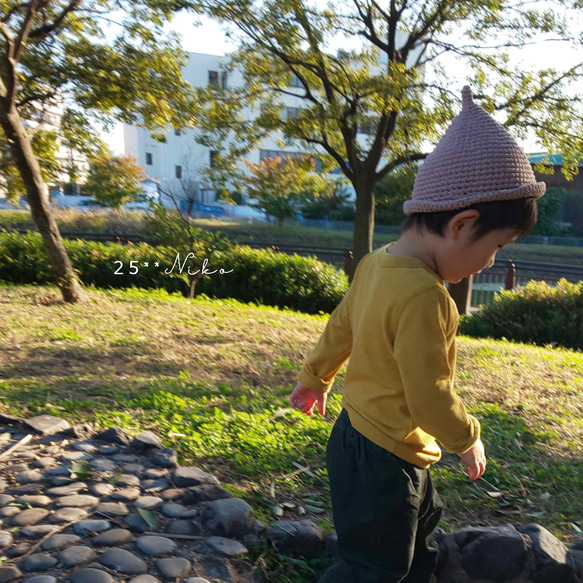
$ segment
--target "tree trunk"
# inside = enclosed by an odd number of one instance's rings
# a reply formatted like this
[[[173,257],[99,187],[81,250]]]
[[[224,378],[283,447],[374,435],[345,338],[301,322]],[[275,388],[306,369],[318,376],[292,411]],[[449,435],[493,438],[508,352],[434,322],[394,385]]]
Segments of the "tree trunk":
[[[356,191],[356,207],[354,223],[353,246],[353,256],[351,272],[349,276],[349,281],[351,283],[357,266],[360,260],[367,254],[372,251],[374,230],[374,185],[365,180],[353,183]]]
[[[63,242],[56,222],[51,213],[47,187],[44,182],[38,161],[32,149],[31,143],[17,111],[14,107],[6,110],[5,105],[0,98],[0,123],[11,146],[11,150],[17,167],[24,183],[32,216],[41,234],[53,270],[57,277],[57,283],[66,302],[76,302],[83,299],[83,292],[74,272]]]

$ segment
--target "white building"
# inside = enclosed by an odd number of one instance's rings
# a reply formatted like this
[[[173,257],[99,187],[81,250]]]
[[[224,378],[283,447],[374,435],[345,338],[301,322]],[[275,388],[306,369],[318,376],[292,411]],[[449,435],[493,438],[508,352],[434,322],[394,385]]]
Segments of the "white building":
[[[214,152],[198,143],[195,138],[196,130],[177,130],[169,128],[165,135],[166,143],[155,140],[148,130],[132,125],[124,124],[124,141],[126,154],[133,156],[139,165],[143,166],[147,175],[160,183],[163,192],[171,192],[178,199],[184,199],[179,203],[185,211],[187,198],[204,205],[218,205],[215,199],[214,191],[203,187],[200,172],[205,168],[212,167]],[[242,84],[243,80],[241,72],[236,70],[227,77],[223,64],[229,57],[197,53],[190,53],[188,62],[183,70],[183,75],[193,88],[211,84],[235,86]],[[275,132],[271,137],[263,141],[258,149],[249,153],[246,159],[254,164],[266,158],[304,152],[301,146],[297,147],[287,146],[282,150],[282,136]],[[295,116],[303,103],[303,98],[289,95],[281,96],[285,109],[282,115]],[[226,214],[242,216],[262,216],[256,211],[247,206],[222,205]],[[173,207],[175,203],[169,198],[161,194],[161,201],[164,206]],[[415,51],[409,58],[413,61],[418,57]],[[401,39],[404,43],[407,38],[403,34]],[[250,117],[254,114],[249,110]],[[367,138],[362,134],[363,141]]]

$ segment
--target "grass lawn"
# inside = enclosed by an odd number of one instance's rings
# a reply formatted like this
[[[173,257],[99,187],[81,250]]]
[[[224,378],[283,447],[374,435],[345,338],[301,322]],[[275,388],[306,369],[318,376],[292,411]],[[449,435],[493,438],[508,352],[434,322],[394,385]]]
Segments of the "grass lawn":
[[[339,373],[326,417],[309,417],[288,408],[287,398],[303,363],[325,326],[326,317],[202,297],[190,300],[158,290],[87,290],[88,303],[64,306],[55,287],[0,285],[0,411],[18,414],[52,413],[76,422],[88,420],[102,426],[119,425],[132,434],[151,428],[180,453],[182,463],[197,464],[217,474],[229,489],[251,503],[262,520],[273,520],[273,504],[289,501],[302,505],[310,498],[307,516],[332,531],[324,452],[331,426],[340,411],[344,369]],[[580,498],[583,490],[583,431],[582,398],[583,356],[579,352],[460,337],[458,345],[458,389],[470,409],[483,422],[483,436],[489,458],[486,476],[476,484],[469,483],[458,456],[446,453],[432,471],[446,507],[442,526],[449,531],[467,525],[483,525],[532,521],[544,525],[567,542],[581,536],[583,509]],[[290,566],[264,566],[274,581]],[[308,566],[297,581],[314,581]],[[285,510],[285,517],[298,518],[295,510]]]

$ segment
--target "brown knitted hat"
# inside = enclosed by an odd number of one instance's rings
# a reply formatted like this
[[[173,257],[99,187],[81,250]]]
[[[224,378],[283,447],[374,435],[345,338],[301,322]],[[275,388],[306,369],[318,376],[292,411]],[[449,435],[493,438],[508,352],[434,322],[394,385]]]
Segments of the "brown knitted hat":
[[[405,202],[403,208],[406,214],[452,210],[466,207],[474,203],[530,197],[538,198],[544,194],[546,187],[545,183],[536,181],[532,168],[525,154],[507,131],[473,101],[470,88],[466,85],[462,91],[463,106],[459,115],[455,118],[434,150],[420,167],[415,181],[412,199]]]

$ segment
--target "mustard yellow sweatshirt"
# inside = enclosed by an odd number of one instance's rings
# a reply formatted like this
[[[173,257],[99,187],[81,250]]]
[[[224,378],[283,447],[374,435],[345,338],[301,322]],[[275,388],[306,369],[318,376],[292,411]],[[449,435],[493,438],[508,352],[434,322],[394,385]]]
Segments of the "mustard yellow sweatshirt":
[[[448,450],[458,453],[467,451],[480,436],[480,423],[475,417],[468,415],[463,404],[454,391],[456,351],[455,340],[459,317],[456,307],[440,277],[419,259],[388,254],[384,246],[367,255],[360,261],[353,280],[344,298],[332,313],[323,333],[300,373],[299,380],[315,392],[329,392],[338,371],[350,355],[345,378],[343,404],[355,429],[379,446],[420,467],[427,467],[441,458],[441,452],[436,439]]]

